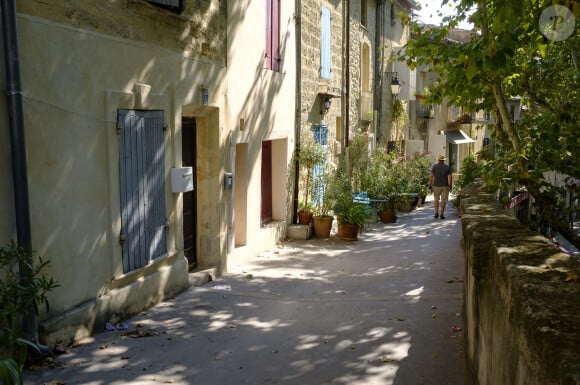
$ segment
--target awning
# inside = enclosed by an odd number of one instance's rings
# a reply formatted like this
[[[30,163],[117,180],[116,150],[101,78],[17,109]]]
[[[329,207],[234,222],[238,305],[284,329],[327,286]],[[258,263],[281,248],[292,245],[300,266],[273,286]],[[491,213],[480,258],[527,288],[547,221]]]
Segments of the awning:
[[[476,142],[461,130],[457,130],[455,131],[446,131],[444,132],[449,143],[458,144],[462,144]]]

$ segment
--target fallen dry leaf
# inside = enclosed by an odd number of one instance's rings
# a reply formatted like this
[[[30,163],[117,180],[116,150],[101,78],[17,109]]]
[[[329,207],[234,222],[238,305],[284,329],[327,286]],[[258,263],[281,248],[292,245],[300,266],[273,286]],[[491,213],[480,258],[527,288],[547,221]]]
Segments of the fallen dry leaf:
[[[431,317],[432,318],[434,319],[439,318],[439,315],[435,313],[433,313]]]
[[[574,273],[569,273],[571,274],[568,274],[565,280],[567,282],[580,282],[580,278],[579,278],[578,274]]]

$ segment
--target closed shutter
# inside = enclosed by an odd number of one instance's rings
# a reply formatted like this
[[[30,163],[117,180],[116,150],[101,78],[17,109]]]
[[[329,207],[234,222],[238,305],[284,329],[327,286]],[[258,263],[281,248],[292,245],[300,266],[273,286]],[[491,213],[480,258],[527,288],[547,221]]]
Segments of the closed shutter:
[[[330,79],[331,75],[331,18],[330,9],[326,8],[325,6],[321,6],[321,48],[320,61],[321,71],[320,76],[321,78]]]
[[[266,0],[266,57],[265,68],[275,71],[279,71],[280,63],[280,51],[279,47],[280,43],[279,10],[279,0]]]
[[[166,255],[165,213],[164,144],[163,111],[148,111],[118,110],[118,126],[120,130],[120,170],[121,212],[123,268],[125,273],[147,265],[151,260]]]
[[[272,56],[272,71],[280,71],[280,51],[279,47],[280,43],[280,37],[279,14],[279,8],[280,0],[272,0],[272,38],[271,40],[272,44],[272,48],[271,52]]]
[[[265,69],[272,69],[272,0],[266,0],[266,38]]]

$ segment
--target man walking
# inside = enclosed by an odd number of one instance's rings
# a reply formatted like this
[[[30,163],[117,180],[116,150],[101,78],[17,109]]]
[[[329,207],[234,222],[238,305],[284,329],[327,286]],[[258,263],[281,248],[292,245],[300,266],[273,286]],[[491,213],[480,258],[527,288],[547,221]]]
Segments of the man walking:
[[[438,156],[438,162],[432,166],[431,173],[429,177],[429,189],[432,189],[434,196],[434,207],[435,211],[434,218],[438,218],[445,219],[444,213],[446,205],[452,185],[452,174],[451,167],[444,163],[446,159],[444,155]],[[439,206],[441,206],[441,209],[439,213]]]

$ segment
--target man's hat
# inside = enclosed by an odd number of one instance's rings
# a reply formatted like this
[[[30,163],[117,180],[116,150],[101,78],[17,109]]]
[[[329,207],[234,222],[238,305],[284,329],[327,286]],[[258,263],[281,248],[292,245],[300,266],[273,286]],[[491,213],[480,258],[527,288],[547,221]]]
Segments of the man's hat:
[[[445,161],[446,159],[445,155],[440,155],[437,159],[440,161]]]

